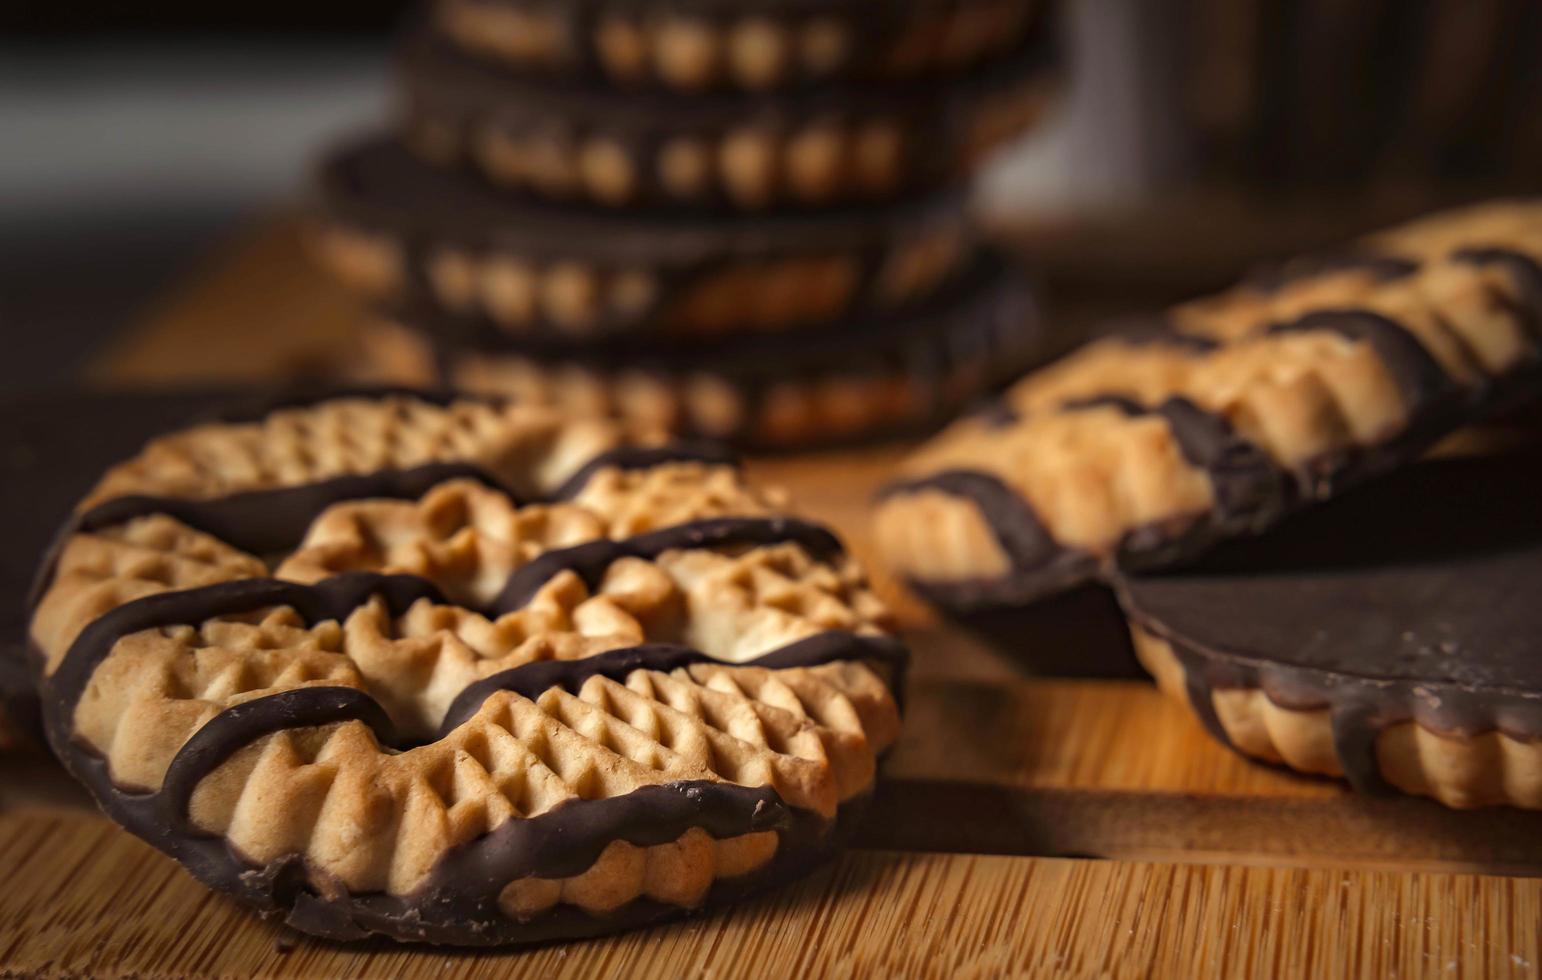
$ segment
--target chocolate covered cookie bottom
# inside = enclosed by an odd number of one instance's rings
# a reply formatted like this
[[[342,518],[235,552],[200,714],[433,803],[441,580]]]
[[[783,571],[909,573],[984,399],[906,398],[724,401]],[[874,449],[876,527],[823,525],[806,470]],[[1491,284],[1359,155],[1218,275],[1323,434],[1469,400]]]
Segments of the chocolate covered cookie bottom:
[[[1542,473],[1542,456],[1509,456],[1428,461],[1292,519],[1259,539],[1224,544],[1193,569],[1161,575],[1120,577],[1116,586],[1134,632],[1138,655],[1166,692],[1187,702],[1214,737],[1246,755],[1307,772],[1346,777],[1359,791],[1425,794],[1455,807],[1503,804],[1542,809],[1542,606],[1534,594],[1542,575],[1542,517],[1532,489]]]

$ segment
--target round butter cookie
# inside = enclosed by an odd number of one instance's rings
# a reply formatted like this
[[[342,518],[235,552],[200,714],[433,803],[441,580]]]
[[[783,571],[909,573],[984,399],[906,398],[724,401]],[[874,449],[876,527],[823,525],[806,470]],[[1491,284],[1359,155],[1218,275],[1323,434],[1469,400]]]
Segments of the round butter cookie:
[[[275,410],[256,422],[207,424],[165,436],[107,473],[79,505],[41,577],[30,633],[47,734],[54,750],[114,820],[174,858],[203,883],[309,934],[347,940],[377,935],[443,944],[492,945],[575,937],[653,922],[731,899],[796,875],[830,853],[872,789],[877,758],[898,732],[896,690],[905,653],[885,631],[885,612],[829,530],[786,515],[778,495],[749,488],[729,459],[601,422],[495,401],[393,394],[341,397]]]
[[[1176,307],[1164,317],[1095,342],[1016,383],[991,407],[956,424],[911,457],[876,504],[876,537],[885,560],[940,605],[961,608],[1025,603],[1118,568],[1151,568],[1191,558],[1218,540],[1260,531],[1291,511],[1415,458],[1443,435],[1536,395],[1542,386],[1542,206],[1538,201],[1506,201],[1441,215],[1369,239],[1342,253],[1293,263],[1253,278],[1228,293]]]

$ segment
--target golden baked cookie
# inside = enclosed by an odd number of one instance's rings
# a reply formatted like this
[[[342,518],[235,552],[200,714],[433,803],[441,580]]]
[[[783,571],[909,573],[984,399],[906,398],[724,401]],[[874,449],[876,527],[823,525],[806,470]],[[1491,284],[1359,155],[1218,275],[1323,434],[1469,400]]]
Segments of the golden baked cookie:
[[[1288,512],[1413,458],[1453,428],[1537,393],[1542,338],[1542,203],[1511,200],[1444,214],[1364,240],[1341,254],[1293,263],[1218,296],[1178,306],[1156,321],[1096,342],[1016,383],[991,409],[959,422],[912,456],[876,504],[877,539],[886,561],[936,602],[955,607],[1025,603],[1117,567],[1158,567],[1194,555],[1220,539],[1261,530]]]
[[[896,688],[905,653],[885,631],[886,613],[830,531],[786,515],[779,494],[752,489],[721,454],[668,444],[644,431],[503,402],[393,394],[339,397],[275,411],[253,423],[203,425],[161,438],[107,473],[81,503],[44,572],[30,630],[48,737],[55,751],[113,819],[175,858],[201,881],[301,930],[342,940],[375,936],[484,946],[591,934],[663,919],[787,879],[830,852],[872,788],[877,757],[897,735]]]

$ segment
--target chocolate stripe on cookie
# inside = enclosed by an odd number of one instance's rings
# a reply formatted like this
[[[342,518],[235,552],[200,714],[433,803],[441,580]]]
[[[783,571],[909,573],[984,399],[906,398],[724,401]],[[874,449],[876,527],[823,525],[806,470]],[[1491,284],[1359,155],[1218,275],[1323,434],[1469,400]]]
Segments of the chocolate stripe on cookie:
[[[29,605],[34,608],[52,579],[60,550],[73,534],[91,532],[153,514],[163,514],[246,552],[262,555],[296,547],[318,515],[337,503],[374,498],[416,500],[439,484],[456,479],[472,479],[504,494],[517,507],[532,503],[567,501],[580,494],[594,474],[610,466],[625,470],[647,469],[677,461],[727,465],[734,462],[733,454],[709,445],[671,445],[655,447],[622,447],[599,454],[575,471],[555,492],[525,500],[479,464],[465,461],[431,463],[403,470],[385,469],[363,474],[349,474],[317,482],[236,493],[221,497],[199,499],[138,495],[109,499],[71,518],[56,535],[29,593]]]
[[[396,744],[393,723],[384,708],[367,692],[352,687],[316,686],[291,689],[228,707],[193,732],[174,757],[155,796],[161,819],[181,833],[199,833],[188,821],[188,803],[199,783],[238,751],[262,737],[287,729],[327,725],[356,719],[368,726],[382,745]]]
[[[1060,407],[1063,412],[1113,408],[1130,417],[1157,415],[1165,420],[1185,460],[1209,476],[1216,503],[1215,522],[1227,529],[1239,530],[1276,520],[1296,496],[1290,475],[1281,470],[1260,448],[1238,435],[1224,418],[1203,409],[1178,396],[1149,409],[1130,398],[1112,394],[1065,401]],[[980,471],[952,470],[917,479],[894,483],[882,489],[878,499],[932,489],[968,500],[977,507],[1011,562],[1015,574],[1024,580],[1041,573],[1061,576],[1095,559],[1062,547],[1053,538],[1026,499],[995,476]],[[1168,546],[1140,528],[1130,530],[1120,552],[1132,560]],[[969,586],[976,591],[984,586],[976,581]]]
[[[244,579],[191,589],[153,594],[121,604],[93,620],[75,639],[57,668],[43,682],[66,727],[96,667],[107,657],[118,640],[135,632],[178,625],[198,625],[217,617],[279,606],[292,607],[306,622],[343,621],[351,611],[378,595],[397,616],[421,598],[440,604],[446,600],[434,584],[419,576],[353,572],[335,576],[311,585],[268,578]],[[57,735],[68,740],[68,730]]]
[[[81,633],[47,682],[58,701],[72,711],[96,667],[107,656],[118,639],[137,631],[174,625],[196,625],[218,617],[278,606],[292,606],[307,622],[344,621],[353,610],[379,594],[396,616],[421,598],[443,605],[447,601],[432,582],[418,576],[349,572],[310,585],[274,579],[247,579],[148,596],[120,605],[92,621]],[[838,539],[823,526],[791,518],[715,518],[683,524],[621,540],[603,539],[544,553],[512,573],[490,612],[501,614],[522,608],[546,584],[561,571],[574,571],[594,590],[608,567],[623,556],[650,559],[670,550],[796,543],[818,561],[828,561],[844,552]]]
[[[1520,294],[1520,302],[1516,311],[1522,324],[1532,338],[1542,337],[1542,264],[1530,255],[1514,249],[1499,247],[1462,248],[1451,255],[1453,260],[1481,267],[1498,266],[1508,271]]]
[[[1064,402],[1061,410],[1072,411],[1104,407],[1116,408],[1128,416],[1159,415],[1166,421],[1184,459],[1210,477],[1218,518],[1224,522],[1236,521],[1244,528],[1259,520],[1272,521],[1285,511],[1293,495],[1289,478],[1262,449],[1240,436],[1223,416],[1203,409],[1184,397],[1171,397],[1150,410],[1130,398],[1116,395],[1104,395]]]
[[[1434,358],[1411,332],[1391,318],[1369,310],[1355,309],[1331,309],[1311,312],[1293,321],[1271,326],[1268,333],[1291,333],[1317,331],[1334,331],[1351,340],[1368,343],[1376,353],[1402,393],[1408,414],[1412,416],[1455,394],[1459,389]]]
[[[970,501],[979,509],[1015,570],[1026,570],[1044,565],[1064,551],[1054,540],[1028,502],[999,478],[983,471],[957,469],[942,471],[925,477],[893,482],[880,489],[878,500],[932,490]]]
[[[738,457],[730,449],[707,443],[682,443],[659,447],[622,446],[602,453],[589,460],[546,497],[549,501],[568,501],[578,496],[596,473],[604,469],[613,467],[623,470],[642,470],[673,463],[695,462],[708,465],[739,466]]]
[[[463,689],[452,702],[439,726],[442,737],[474,715],[491,694],[507,690],[534,701],[545,690],[559,687],[574,694],[589,677],[600,676],[619,681],[636,669],[666,672],[698,663],[778,669],[806,667],[847,660],[872,660],[901,670],[909,656],[892,638],[826,631],[794,642],[747,661],[730,663],[688,646],[660,643],[617,649],[577,660],[532,662],[481,679]]]
[[[1201,408],[1186,398],[1173,396],[1151,411],[1165,418],[1184,459],[1210,477],[1218,520],[1228,524],[1235,521],[1239,527],[1249,527],[1260,522],[1273,522],[1288,507],[1293,495],[1290,479],[1263,450],[1239,435],[1224,417]]]
[[[508,496],[518,507],[524,501],[484,467],[468,461],[431,463],[403,470],[389,469],[340,476],[313,483],[241,492],[217,498],[195,499],[139,495],[120,497],[102,502],[76,517],[70,533],[90,532],[152,514],[163,514],[251,554],[266,554],[295,546],[303,537],[315,518],[329,507],[345,501],[374,498],[411,500],[422,496],[438,484],[456,479],[473,479]]]
[[[601,539],[543,553],[513,572],[492,607],[500,613],[523,607],[548,582],[562,571],[574,571],[593,591],[610,565],[624,556],[650,560],[669,550],[797,543],[817,561],[828,561],[844,552],[840,542],[827,528],[795,518],[712,518],[669,527],[624,539]]]

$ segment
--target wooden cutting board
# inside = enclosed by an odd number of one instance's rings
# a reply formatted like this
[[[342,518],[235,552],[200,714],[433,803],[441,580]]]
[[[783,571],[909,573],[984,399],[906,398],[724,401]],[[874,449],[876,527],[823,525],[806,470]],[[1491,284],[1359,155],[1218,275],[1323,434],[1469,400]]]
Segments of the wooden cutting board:
[[[906,729],[856,849],[799,885],[720,913],[614,938],[514,952],[462,953],[391,945],[342,946],[308,939],[259,921],[193,882],[169,860],[113,827],[45,757],[15,754],[0,762],[0,975],[479,976],[643,975],[736,977],[1036,974],[1182,978],[1285,974],[1316,977],[1532,977],[1542,965],[1542,815],[1503,809],[1458,813],[1415,799],[1362,800],[1337,785],[1251,765],[1212,743],[1186,713],[1139,679],[1044,677],[1044,669],[1082,663],[1101,675],[1124,673],[1130,661],[1106,598],[1089,590],[1031,614],[962,626],[940,623],[879,578],[898,608],[916,656]],[[293,222],[261,229],[166,301],[91,369],[98,383],[265,381],[344,357],[356,312],[300,255]],[[757,478],[787,485],[804,508],[841,529],[859,555],[868,554],[864,504],[905,446],[750,462]]]

